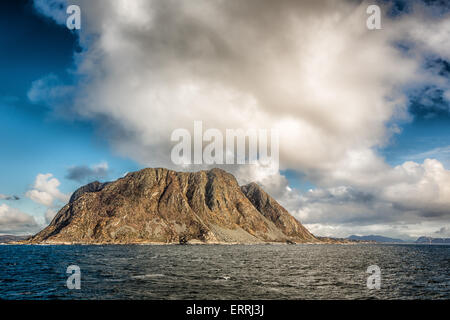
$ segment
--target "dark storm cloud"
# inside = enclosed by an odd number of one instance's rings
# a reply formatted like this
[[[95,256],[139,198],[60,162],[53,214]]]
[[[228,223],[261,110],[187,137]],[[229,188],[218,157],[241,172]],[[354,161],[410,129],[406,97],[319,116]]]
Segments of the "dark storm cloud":
[[[307,202],[312,203],[316,202],[339,203],[349,202],[366,203],[372,202],[377,199],[373,194],[355,189],[351,187],[341,187],[339,188],[327,189],[323,189],[317,193],[313,193],[307,198]]]
[[[428,119],[433,118],[439,116],[450,116],[450,101],[447,100],[444,90],[435,86],[428,86],[424,88],[419,90],[418,90],[412,95],[410,99],[411,103],[409,109],[410,113],[417,118],[424,119]]]
[[[15,195],[9,196],[11,195],[6,195],[0,194],[0,200],[20,200],[20,197],[19,197]]]
[[[445,234],[450,230],[446,227],[442,227],[437,231],[436,230],[435,234],[442,234],[440,235]]]
[[[108,165],[105,163],[90,167],[85,165],[75,166],[68,168],[68,172],[65,179],[73,180],[81,183],[85,182],[89,180],[102,179],[107,177],[109,173]]]
[[[423,86],[412,90],[409,99],[410,103],[409,108],[410,113],[416,118],[421,119],[431,119],[439,116],[444,117],[450,116],[450,94],[448,89],[450,82],[450,61],[442,58],[437,58],[433,56],[425,58],[424,69],[440,77],[440,81]]]

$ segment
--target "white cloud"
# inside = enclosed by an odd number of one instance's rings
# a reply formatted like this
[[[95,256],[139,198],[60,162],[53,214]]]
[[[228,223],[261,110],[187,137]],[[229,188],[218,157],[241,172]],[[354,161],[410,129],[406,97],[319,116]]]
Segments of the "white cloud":
[[[38,174],[36,178],[32,189],[26,192],[26,196],[32,200],[38,203],[49,207],[53,205],[55,201],[67,202],[69,199],[69,195],[63,194],[58,188],[60,184],[59,180],[55,178],[51,178],[54,176],[50,173],[45,174]]]
[[[17,234],[30,233],[34,233],[38,231],[52,220],[57,213],[56,208],[69,201],[69,195],[62,193],[59,189],[60,183],[58,179],[54,178],[50,172],[46,174],[38,174],[35,179],[32,189],[28,190],[25,195],[30,199],[35,202],[46,207],[46,211],[44,216],[40,216],[36,218],[23,212],[18,209],[12,208],[4,204],[0,205],[0,233]],[[9,197],[0,195],[0,200],[3,199],[3,200],[11,198],[15,200],[20,198],[16,197]]]
[[[435,229],[444,224],[450,225],[450,170],[446,170],[438,160],[426,159],[423,164],[412,162],[406,162],[401,165],[377,173],[377,179],[368,179],[367,183],[362,183],[357,176],[354,181],[347,179],[347,184],[336,187],[314,189],[300,195],[290,208],[298,218],[320,234],[329,236],[339,225],[339,231],[335,233],[344,236],[353,233],[374,233],[378,230],[382,234],[406,238],[412,235],[416,237],[432,233]]]
[[[421,216],[438,216],[445,215],[450,219],[450,171],[445,169],[439,161],[430,159],[426,159],[423,164],[418,164],[414,162],[405,162],[403,165],[395,167],[392,171],[391,175],[395,177],[389,185],[385,185],[381,193],[383,198],[396,204],[408,210],[417,210]]]
[[[18,234],[31,233],[37,231],[39,227],[35,220],[32,216],[22,212],[18,209],[12,208],[5,204],[0,204],[0,233],[14,234]]]
[[[372,32],[366,29],[364,4],[356,8],[353,3],[326,1],[306,4],[294,1],[276,5],[271,1],[221,2],[201,1],[195,4],[181,5],[179,1],[139,1],[130,6],[99,1],[95,3],[79,1],[85,17],[79,42],[87,50],[77,56],[77,75],[83,78],[75,90],[73,110],[83,117],[102,120],[113,143],[118,150],[149,166],[173,166],[170,160],[170,133],[176,128],[192,128],[193,120],[202,119],[205,126],[217,128],[279,128],[281,167],[304,171],[324,168],[343,158],[350,150],[365,151],[385,142],[391,132],[385,128],[385,122],[404,113],[404,95],[397,89],[413,80],[420,81],[423,77],[417,60],[404,56],[390,44],[397,33],[392,31]],[[35,85],[30,92],[33,96],[43,98],[37,91],[54,101],[55,91]],[[383,68],[378,67],[377,61],[383,61]],[[139,19],[125,18],[138,14]],[[91,42],[91,35],[99,36]]]

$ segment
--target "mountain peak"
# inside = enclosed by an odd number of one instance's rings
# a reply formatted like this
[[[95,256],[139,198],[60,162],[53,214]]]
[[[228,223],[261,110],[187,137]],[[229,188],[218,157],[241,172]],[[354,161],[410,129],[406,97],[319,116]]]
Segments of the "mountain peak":
[[[60,210],[48,227],[31,238],[28,242],[35,243],[177,243],[186,241],[209,243],[308,242],[318,242],[316,238],[259,186],[255,183],[240,187],[232,174],[218,168],[194,172],[178,172],[163,168],[148,168],[129,173],[124,177],[112,182],[105,183],[95,182],[85,185],[74,192],[69,203]]]

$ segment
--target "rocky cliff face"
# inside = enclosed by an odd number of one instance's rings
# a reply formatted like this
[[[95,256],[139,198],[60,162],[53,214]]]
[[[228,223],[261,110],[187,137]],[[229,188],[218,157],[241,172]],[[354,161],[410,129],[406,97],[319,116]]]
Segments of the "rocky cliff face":
[[[284,208],[274,199],[267,194],[257,183],[251,183],[241,187],[242,191],[260,213],[266,218],[274,223],[277,228],[278,228],[286,235],[293,238],[300,237],[308,241],[313,241],[317,240],[311,233]]]
[[[137,172],[130,173],[117,181],[105,184],[95,182],[78,189],[73,195],[69,203],[60,210],[49,226],[28,240],[29,243],[148,243],[152,242],[165,243],[203,242],[208,243],[223,242],[238,243],[279,242],[317,242],[318,240],[312,235],[282,207],[256,184],[249,184],[241,188],[232,174],[219,169],[191,173],[187,172],[177,172],[161,168],[153,169],[148,168]]]

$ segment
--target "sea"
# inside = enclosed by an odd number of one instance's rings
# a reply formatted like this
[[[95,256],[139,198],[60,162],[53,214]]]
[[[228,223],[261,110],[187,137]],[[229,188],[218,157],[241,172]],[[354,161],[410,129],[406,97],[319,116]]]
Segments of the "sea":
[[[450,299],[450,245],[382,244],[306,244],[288,245],[264,244],[255,245],[0,245],[0,299],[87,299],[193,299],[197,300],[210,299],[355,299]]]

